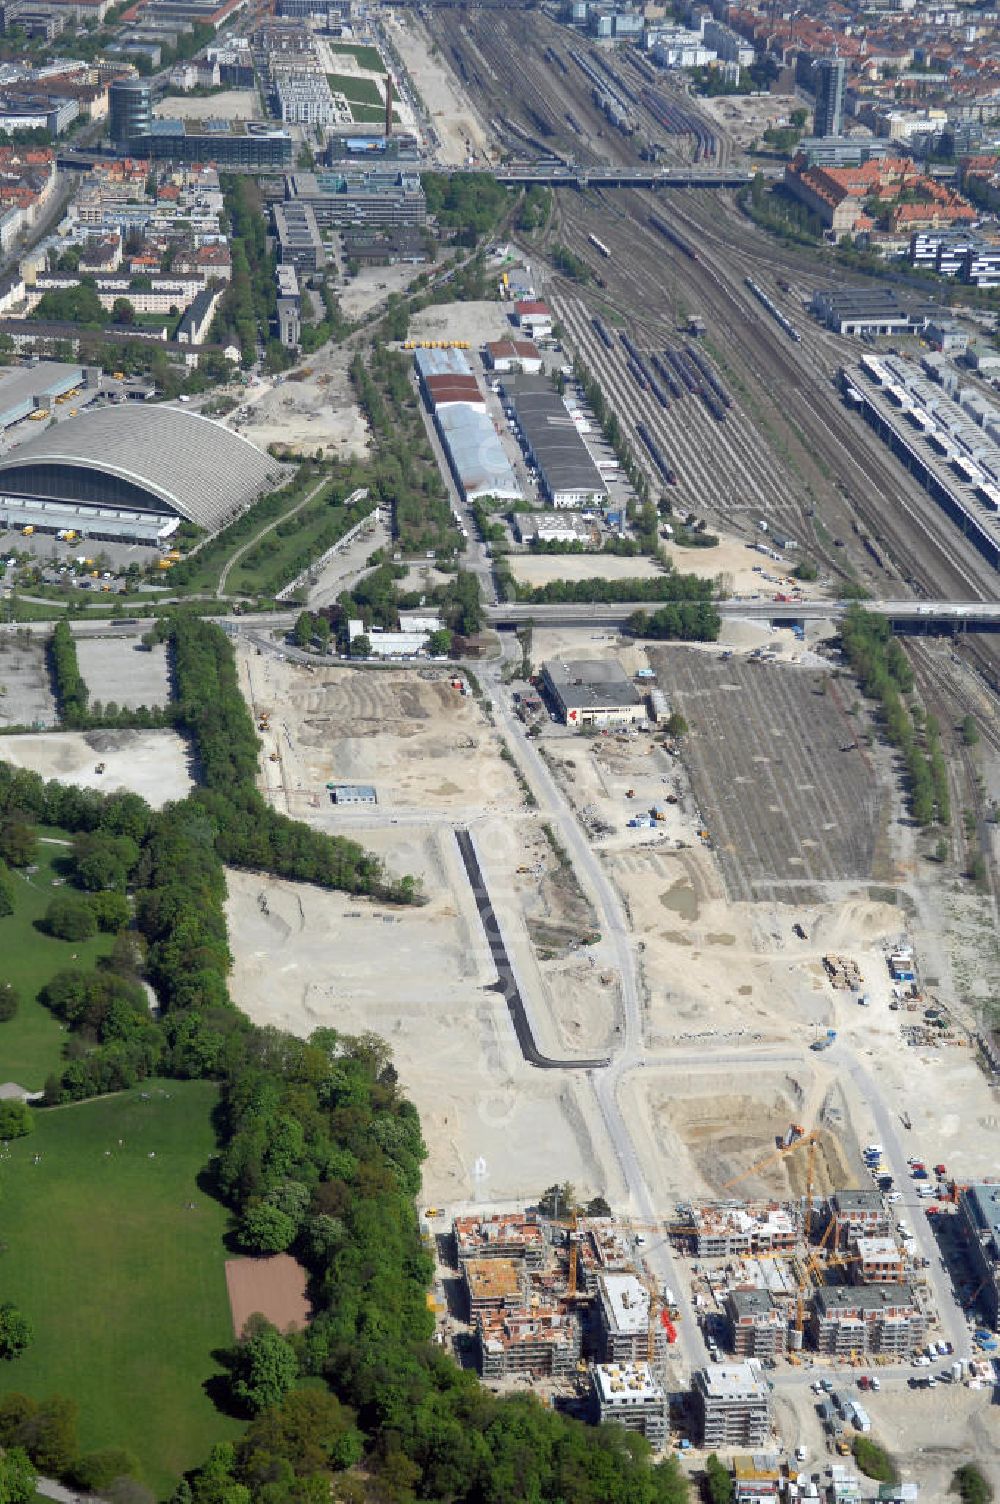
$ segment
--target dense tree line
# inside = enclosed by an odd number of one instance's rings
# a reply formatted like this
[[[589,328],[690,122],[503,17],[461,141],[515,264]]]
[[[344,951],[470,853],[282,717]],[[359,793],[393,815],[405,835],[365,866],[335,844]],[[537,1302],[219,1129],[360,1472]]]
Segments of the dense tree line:
[[[532,604],[639,602],[708,602],[713,598],[713,582],[694,575],[671,570],[663,574],[640,578],[567,580],[555,580],[540,586],[517,585],[515,599]]]
[[[919,703],[909,709],[903,697],[912,694],[914,683],[913,672],[900,641],[892,635],[887,620],[853,604],[844,619],[841,632],[843,650],[866,696],[878,702],[880,718],[887,740],[898,749],[906,767],[911,809],[915,821],[922,826],[950,822],[950,801],[947,771],[940,745],[940,731],[934,718],[927,717]]]
[[[409,364],[404,355],[375,342],[367,365],[360,351],[351,362],[350,373],[355,393],[379,442],[371,485],[372,494],[392,511],[395,534],[404,553],[433,553],[450,558],[458,551],[461,540],[438,467],[426,435],[423,419],[410,381]]]
[[[634,636],[668,640],[697,641],[716,641],[721,627],[721,617],[713,604],[708,601],[671,603],[651,613],[637,611],[630,616],[625,629]]]
[[[491,234],[506,214],[510,203],[509,191],[489,174],[460,172],[452,174],[423,173],[421,180],[427,202],[427,209],[442,228],[453,230],[457,244],[473,247],[481,237]]]

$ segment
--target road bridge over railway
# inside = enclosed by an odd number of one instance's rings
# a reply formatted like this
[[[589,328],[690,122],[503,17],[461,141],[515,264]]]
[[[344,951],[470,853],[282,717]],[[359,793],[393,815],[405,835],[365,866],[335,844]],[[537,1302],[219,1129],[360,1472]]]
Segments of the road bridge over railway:
[[[1000,631],[1000,602],[909,601],[865,601],[865,611],[886,617],[895,628],[905,631],[946,627],[954,631]],[[537,625],[582,626],[613,625],[623,623],[637,610],[655,611],[660,602],[603,603],[536,605],[509,603],[487,608],[486,613],[491,625],[499,629],[517,627],[531,621]],[[841,618],[853,603],[846,601],[819,601],[785,602],[731,599],[716,604],[722,617],[792,624]]]

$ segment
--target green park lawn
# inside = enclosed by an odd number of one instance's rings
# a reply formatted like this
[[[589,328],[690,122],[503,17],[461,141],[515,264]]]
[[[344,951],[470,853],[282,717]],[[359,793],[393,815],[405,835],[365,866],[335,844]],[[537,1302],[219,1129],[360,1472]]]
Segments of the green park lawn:
[[[327,75],[329,86],[334,93],[343,93],[350,103],[377,105],[383,104],[383,97],[375,80],[371,78],[365,78],[350,74],[331,73]]]
[[[385,75],[385,65],[377,48],[372,45],[330,42],[329,49],[332,54],[349,54],[354,56],[360,68],[369,73]]]
[[[143,1480],[162,1498],[185,1470],[205,1459],[212,1444],[236,1436],[240,1426],[217,1411],[202,1386],[218,1369],[211,1350],[233,1343],[224,1269],[226,1212],[197,1187],[196,1178],[216,1146],[210,1117],[218,1095],[212,1083],[165,1081],[86,1103],[38,1112],[36,1132],[11,1144],[0,1164],[1,1217],[0,1288],[31,1319],[35,1340],[22,1358],[4,1367],[3,1388],[39,1397],[60,1393],[78,1401],[81,1451],[118,1444],[139,1459]]]
[[[53,880],[59,878],[58,862],[65,854],[65,832],[44,830],[38,845],[37,871],[29,876],[13,870],[15,913],[0,918],[0,980],[11,983],[20,994],[20,1007],[14,1019],[0,1023],[0,1082],[13,1081],[30,1090],[41,1090],[48,1074],[59,1067],[65,1032],[53,1015],[37,1001],[37,993],[58,971],[75,965],[91,971],[98,957],[110,951],[113,937],[102,934],[89,941],[69,942],[48,936],[35,925],[42,918],[55,891]]]

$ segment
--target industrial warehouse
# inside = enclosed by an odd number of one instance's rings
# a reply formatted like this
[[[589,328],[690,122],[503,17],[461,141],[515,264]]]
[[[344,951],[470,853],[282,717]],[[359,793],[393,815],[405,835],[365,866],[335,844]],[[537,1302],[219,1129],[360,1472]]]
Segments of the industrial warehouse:
[[[514,501],[522,499],[523,493],[486,409],[485,398],[464,354],[456,349],[417,349],[414,355],[414,365],[422,395],[434,417],[436,427],[457,485],[467,502],[488,495]]]
[[[30,526],[46,532],[72,529],[84,536],[153,544],[170,536],[183,519],[213,532],[277,484],[283,468],[249,442],[208,418],[166,405],[104,408],[50,427],[0,459],[0,515],[8,528]]]
[[[505,377],[503,384],[503,392],[511,414],[519,428],[527,454],[537,469],[542,490],[553,506],[571,508],[606,499],[607,487],[584,442],[563,400],[542,376]]]

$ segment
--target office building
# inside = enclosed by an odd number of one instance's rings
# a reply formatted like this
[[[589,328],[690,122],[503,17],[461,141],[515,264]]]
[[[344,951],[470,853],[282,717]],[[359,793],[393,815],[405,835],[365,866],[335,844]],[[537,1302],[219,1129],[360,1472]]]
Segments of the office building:
[[[381,166],[345,165],[338,170],[323,170],[315,173],[297,172],[285,178],[285,199],[306,202],[311,206],[320,227],[338,226],[411,224],[422,225],[426,219],[426,201],[419,174]]]
[[[814,133],[816,137],[838,136],[842,135],[846,64],[842,58],[818,60],[814,65],[815,97]]]
[[[853,1260],[848,1267],[852,1281],[859,1284],[901,1284],[906,1274],[906,1259],[895,1238],[887,1236],[863,1236],[856,1239],[853,1245]]]
[[[545,1252],[544,1238],[540,1224],[524,1215],[516,1213],[496,1213],[480,1217],[473,1215],[455,1217],[452,1229],[460,1268],[470,1259],[498,1258],[523,1259],[529,1270],[539,1270],[543,1267]]]
[[[109,89],[109,132],[111,141],[117,145],[127,145],[132,139],[148,135],[152,119],[152,89],[148,80],[139,78],[128,78],[112,82]]]
[[[839,1190],[831,1196],[828,1203],[828,1221],[832,1220],[834,1224],[829,1242],[831,1249],[845,1250],[850,1242],[860,1237],[884,1237],[889,1235],[890,1222],[884,1198],[880,1191],[873,1189],[860,1190]]]
[[[646,1361],[636,1363],[596,1365],[591,1372],[592,1393],[596,1418],[601,1423],[613,1423],[644,1435],[654,1449],[661,1450],[666,1446],[669,1432],[669,1408],[667,1395]]]
[[[768,1439],[771,1429],[770,1394],[759,1363],[750,1359],[739,1364],[719,1364],[695,1372],[693,1386],[694,1403],[703,1445],[709,1450],[732,1446],[759,1447]]]
[[[315,214],[310,204],[303,202],[291,201],[274,204],[272,209],[275,232],[278,240],[279,260],[284,265],[290,265],[300,272],[314,272],[323,268],[326,263],[326,256]]]
[[[523,1259],[486,1258],[467,1260],[462,1269],[470,1320],[474,1325],[479,1315],[524,1307],[527,1295],[527,1280],[526,1267]]]
[[[646,722],[645,701],[617,660],[582,660],[554,661],[543,664],[543,681],[565,724],[577,729],[587,726],[601,727],[626,726]]]

